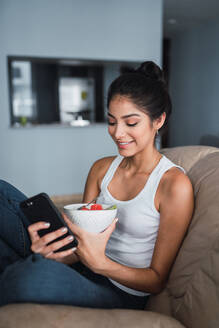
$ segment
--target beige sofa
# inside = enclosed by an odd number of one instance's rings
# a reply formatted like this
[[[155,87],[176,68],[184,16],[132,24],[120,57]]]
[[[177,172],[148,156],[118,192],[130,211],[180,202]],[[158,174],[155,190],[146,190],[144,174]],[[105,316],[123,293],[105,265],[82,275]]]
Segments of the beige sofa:
[[[196,201],[194,215],[186,237],[179,252],[170,274],[167,286],[161,294],[150,297],[146,311],[124,310],[104,310],[72,307],[74,306],[28,304],[13,304],[0,308],[0,328],[7,328],[53,328],[88,327],[92,328],[101,327],[114,328],[118,327],[171,328],[183,327],[192,328],[219,328],[219,322],[219,148],[203,146],[189,146],[166,149],[162,151],[169,158],[186,169],[193,184]],[[80,200],[80,195],[61,198],[56,196],[54,199],[59,207],[63,203]]]

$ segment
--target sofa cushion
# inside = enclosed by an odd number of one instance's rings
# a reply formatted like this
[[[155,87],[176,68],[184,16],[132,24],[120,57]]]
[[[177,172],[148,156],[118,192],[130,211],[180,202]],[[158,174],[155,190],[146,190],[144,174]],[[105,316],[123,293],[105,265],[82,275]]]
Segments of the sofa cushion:
[[[98,327],[117,328],[133,328],[137,327],[148,328],[186,328],[173,318],[155,313],[137,310],[106,310],[83,308],[59,305],[46,305],[32,304],[28,304],[12,304],[0,308],[0,328],[78,328],[94,328]]]
[[[160,151],[175,163],[181,166],[188,172],[199,160],[203,158],[209,154],[216,152],[219,152],[219,148],[206,146],[182,146],[180,147],[164,148]]]
[[[218,288],[219,266],[218,268],[219,258],[218,254],[219,232],[219,148],[198,146],[187,146],[167,149],[163,149],[162,152],[175,163],[184,167],[187,171],[193,185],[196,200],[195,205],[194,215],[187,234],[176,260],[173,266],[167,287],[163,292],[158,295],[151,296],[147,304],[147,309],[174,316],[188,327],[196,328],[218,327],[219,317],[219,297]]]
[[[195,197],[195,208],[194,215],[187,234],[171,272],[167,288],[171,296],[171,306],[175,317],[183,322],[186,326],[196,328],[215,327],[212,322],[219,322],[219,224],[219,151],[208,155],[199,161],[190,169],[188,173],[193,185]]]

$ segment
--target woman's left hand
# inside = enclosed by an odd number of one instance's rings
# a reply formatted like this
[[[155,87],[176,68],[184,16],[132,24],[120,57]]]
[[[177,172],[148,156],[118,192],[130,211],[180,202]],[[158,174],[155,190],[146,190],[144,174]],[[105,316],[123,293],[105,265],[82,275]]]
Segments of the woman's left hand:
[[[104,267],[108,260],[107,256],[105,255],[105,251],[107,243],[110,237],[116,226],[117,218],[112,222],[107,229],[100,233],[92,233],[87,231],[72,223],[63,212],[63,217],[69,228],[72,231],[78,242],[78,245],[75,251],[81,262],[88,267],[94,272],[96,273]]]

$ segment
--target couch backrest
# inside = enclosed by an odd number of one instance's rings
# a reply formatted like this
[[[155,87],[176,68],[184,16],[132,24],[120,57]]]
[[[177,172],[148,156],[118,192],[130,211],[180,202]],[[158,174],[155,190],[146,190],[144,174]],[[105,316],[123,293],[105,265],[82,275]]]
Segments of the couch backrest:
[[[165,313],[173,316],[184,324],[187,328],[214,328],[219,327],[219,148],[203,146],[191,146],[187,147],[180,147],[169,149],[164,149],[162,152],[174,162],[184,167],[187,171],[193,185],[195,197],[195,208],[193,218],[181,248],[171,271],[166,289],[159,295],[152,297],[149,303],[148,308],[152,310]]]

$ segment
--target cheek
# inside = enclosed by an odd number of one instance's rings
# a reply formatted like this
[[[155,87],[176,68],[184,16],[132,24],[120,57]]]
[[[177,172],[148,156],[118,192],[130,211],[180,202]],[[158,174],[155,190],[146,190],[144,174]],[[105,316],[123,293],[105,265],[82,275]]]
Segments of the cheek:
[[[113,135],[114,127],[112,126],[108,126],[108,132],[112,138]]]
[[[136,129],[135,134],[136,138],[140,139],[143,143],[146,140],[151,138],[152,132],[151,128],[147,126],[142,126],[144,127],[140,127],[142,128],[137,131]]]

